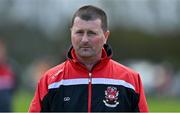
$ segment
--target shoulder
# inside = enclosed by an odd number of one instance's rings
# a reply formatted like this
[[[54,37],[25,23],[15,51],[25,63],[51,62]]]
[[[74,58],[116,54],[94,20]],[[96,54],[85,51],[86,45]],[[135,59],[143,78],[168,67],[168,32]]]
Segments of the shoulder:
[[[62,63],[58,65],[53,67],[46,71],[44,76],[46,76],[50,77],[55,74],[58,73],[58,72],[63,70],[65,66],[65,62]]]
[[[62,79],[65,67],[66,62],[64,62],[60,64],[51,68],[44,73],[41,78],[39,82],[42,84],[46,83],[47,85]]]
[[[111,65],[115,70],[119,72],[119,71],[129,73],[127,74],[137,75],[138,73],[132,69],[131,68],[119,63],[119,62],[112,60],[111,61]]]

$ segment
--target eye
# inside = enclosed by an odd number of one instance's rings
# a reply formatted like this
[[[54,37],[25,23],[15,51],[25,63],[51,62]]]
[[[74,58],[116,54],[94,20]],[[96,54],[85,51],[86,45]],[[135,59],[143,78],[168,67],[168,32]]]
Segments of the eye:
[[[81,30],[79,30],[74,33],[78,34],[82,34],[85,33]]]
[[[89,36],[96,35],[97,33],[93,31],[88,31],[87,34]]]

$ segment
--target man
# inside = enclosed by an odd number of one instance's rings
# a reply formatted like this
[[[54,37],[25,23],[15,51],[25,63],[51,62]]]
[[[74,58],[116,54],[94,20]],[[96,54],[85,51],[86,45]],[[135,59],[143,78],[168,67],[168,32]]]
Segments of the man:
[[[72,18],[71,37],[72,46],[70,49],[67,56],[67,60],[63,63],[53,68],[46,72],[39,82],[33,99],[29,109],[30,112],[48,111],[75,112],[117,112],[119,111],[130,112],[134,111],[147,112],[148,110],[143,88],[141,80],[139,74],[124,66],[111,59],[112,55],[112,50],[106,43],[110,33],[107,27],[107,18],[105,12],[99,8],[89,5],[80,8],[74,15],[73,20]]]

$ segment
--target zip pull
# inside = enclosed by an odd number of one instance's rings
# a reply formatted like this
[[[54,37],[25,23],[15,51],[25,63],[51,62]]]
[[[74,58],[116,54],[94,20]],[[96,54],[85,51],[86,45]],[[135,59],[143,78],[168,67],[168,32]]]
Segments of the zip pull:
[[[93,77],[92,76],[92,73],[89,73],[89,78]]]
[[[89,82],[93,81],[92,80],[92,73],[89,73]]]

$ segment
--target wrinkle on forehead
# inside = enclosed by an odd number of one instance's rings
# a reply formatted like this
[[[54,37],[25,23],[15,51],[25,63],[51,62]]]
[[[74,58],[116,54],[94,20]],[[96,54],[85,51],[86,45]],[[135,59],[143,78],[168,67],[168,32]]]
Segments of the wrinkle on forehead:
[[[89,20],[87,21],[82,19],[78,17],[77,16],[74,20],[73,27],[77,29],[95,29],[93,30],[97,29],[95,30],[99,29],[103,29],[101,27],[101,20],[99,19],[93,20]]]

